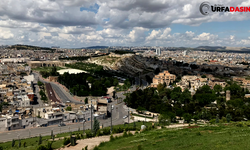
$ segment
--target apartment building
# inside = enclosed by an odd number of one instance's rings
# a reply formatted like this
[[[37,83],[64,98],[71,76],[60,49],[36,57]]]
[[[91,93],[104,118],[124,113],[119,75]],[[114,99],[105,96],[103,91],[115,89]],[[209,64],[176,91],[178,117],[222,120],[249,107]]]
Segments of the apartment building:
[[[170,85],[169,84],[174,82],[176,80],[176,76],[174,74],[170,74],[168,71],[164,71],[160,73],[153,78],[153,83],[151,83],[150,87],[157,87],[159,83],[160,85],[160,83],[162,84],[166,83],[166,85]]]

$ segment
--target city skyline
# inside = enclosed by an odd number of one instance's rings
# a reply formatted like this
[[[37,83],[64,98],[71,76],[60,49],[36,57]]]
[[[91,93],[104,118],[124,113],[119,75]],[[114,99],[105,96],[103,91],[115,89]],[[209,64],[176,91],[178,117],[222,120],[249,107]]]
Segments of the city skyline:
[[[200,13],[199,8],[202,1],[193,2],[185,1],[153,0],[131,0],[127,1],[115,0],[90,0],[46,0],[38,1],[26,0],[22,1],[10,0],[2,0],[0,8],[1,15],[0,18],[0,45],[5,45],[24,44],[50,47],[55,45],[64,48],[74,48],[100,45],[111,46],[153,46],[176,47],[220,46],[243,47],[250,47],[250,41],[249,30],[248,26],[250,22],[248,12],[215,12],[205,16]],[[226,6],[250,6],[250,1],[226,1],[228,2],[208,1],[212,4],[222,4]]]

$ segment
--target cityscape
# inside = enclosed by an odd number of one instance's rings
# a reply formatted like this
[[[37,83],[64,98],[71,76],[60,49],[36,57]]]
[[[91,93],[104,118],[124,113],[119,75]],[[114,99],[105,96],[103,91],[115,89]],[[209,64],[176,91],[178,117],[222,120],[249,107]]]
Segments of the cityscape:
[[[2,0],[0,8],[0,144],[0,150],[23,150],[122,150],[131,149],[135,150],[216,149],[248,149],[248,142],[250,121],[250,45],[248,7],[249,2],[243,0],[238,2],[230,1],[224,4],[216,4],[212,2],[199,2],[159,0],[135,0],[131,1],[111,0],[50,0],[36,1],[26,0],[22,1],[8,0]],[[235,10],[223,11],[226,6],[233,6]],[[244,7],[244,11],[240,11],[239,6]],[[216,6],[216,10],[210,9]]]

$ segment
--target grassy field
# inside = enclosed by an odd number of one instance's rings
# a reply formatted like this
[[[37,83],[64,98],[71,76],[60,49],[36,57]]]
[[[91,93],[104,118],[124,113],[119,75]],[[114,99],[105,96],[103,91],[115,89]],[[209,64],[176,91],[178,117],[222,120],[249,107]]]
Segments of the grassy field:
[[[53,67],[36,67],[38,68],[34,68],[31,70],[40,71],[45,71],[50,72],[51,71]],[[56,67],[58,72],[58,70],[59,70],[66,69],[61,67],[60,67]]]
[[[124,137],[116,139],[111,142],[102,143],[98,148],[101,150],[137,150],[139,144],[143,150],[177,150],[175,149],[182,150],[202,150],[206,149],[211,150],[237,150],[250,149],[250,143],[248,142],[250,137],[250,127],[244,127],[226,126],[222,126],[210,126],[200,127],[194,128],[196,127],[191,127],[183,129],[161,129],[146,131],[136,135],[128,137]]]

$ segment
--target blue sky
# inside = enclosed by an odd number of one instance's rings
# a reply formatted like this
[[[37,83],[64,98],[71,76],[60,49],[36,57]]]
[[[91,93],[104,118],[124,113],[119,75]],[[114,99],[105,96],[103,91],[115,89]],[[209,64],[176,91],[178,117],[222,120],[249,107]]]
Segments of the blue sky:
[[[135,0],[131,1],[117,0],[76,0],[72,1],[66,0],[54,0],[56,1],[46,0],[39,1],[27,0],[20,1],[12,0],[0,0],[0,45],[10,44],[25,44],[47,46],[57,45],[63,47],[81,47],[98,45],[119,46],[140,46],[144,45],[155,46],[179,46],[196,47],[201,45],[212,46],[217,46],[250,47],[250,35],[249,33],[250,17],[249,13],[211,13],[206,16],[202,15],[199,10],[199,6],[204,1],[191,1],[187,0],[183,2],[167,0]],[[250,1],[239,0],[239,1],[228,0],[226,5],[231,6],[250,6]],[[218,1],[209,1],[211,5]]]

